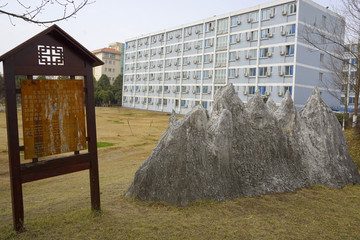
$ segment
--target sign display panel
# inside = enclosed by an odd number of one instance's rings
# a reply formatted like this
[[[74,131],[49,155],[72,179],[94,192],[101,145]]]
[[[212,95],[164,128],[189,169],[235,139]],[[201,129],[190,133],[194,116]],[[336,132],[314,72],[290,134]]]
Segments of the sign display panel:
[[[56,80],[42,79],[38,80],[24,79],[21,82],[22,115],[25,159],[29,159],[86,149],[85,113],[84,112],[84,92],[83,81],[70,79],[66,80]]]

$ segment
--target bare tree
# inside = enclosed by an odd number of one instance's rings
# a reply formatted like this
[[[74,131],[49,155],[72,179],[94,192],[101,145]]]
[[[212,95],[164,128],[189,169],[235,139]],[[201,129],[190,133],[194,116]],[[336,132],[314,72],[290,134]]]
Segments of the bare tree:
[[[29,1],[18,0],[14,1],[8,1],[4,3],[0,0],[0,15],[3,14],[8,16],[11,23],[14,25],[12,19],[19,19],[23,20],[27,22],[38,24],[49,24],[68,19],[75,16],[79,11],[87,5],[93,3],[88,0],[41,0],[31,1],[31,3],[28,3]],[[43,13],[55,8],[56,8],[56,11],[60,13],[56,15],[49,18],[44,17]]]
[[[354,106],[353,125],[355,126],[357,121],[360,87],[359,65],[360,59],[359,51],[360,31],[360,0],[341,0],[341,7],[332,10],[337,13],[339,17],[329,19],[323,18],[321,24],[311,23],[307,23],[300,37],[304,39],[313,49],[322,52],[323,61],[321,66],[326,70],[331,72],[333,77],[330,79],[324,79],[320,82],[328,91],[332,95],[338,98],[345,107],[347,113],[349,93],[355,92]],[[340,96],[342,91],[345,97]]]

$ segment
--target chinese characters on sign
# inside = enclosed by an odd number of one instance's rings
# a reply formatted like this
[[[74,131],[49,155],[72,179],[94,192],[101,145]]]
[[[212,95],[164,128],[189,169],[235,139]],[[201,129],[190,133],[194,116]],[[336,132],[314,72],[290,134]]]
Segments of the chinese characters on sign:
[[[26,80],[21,80],[22,111],[25,154],[25,159],[35,158],[68,152],[82,150],[86,148],[85,120],[84,107],[84,93],[82,80]]]

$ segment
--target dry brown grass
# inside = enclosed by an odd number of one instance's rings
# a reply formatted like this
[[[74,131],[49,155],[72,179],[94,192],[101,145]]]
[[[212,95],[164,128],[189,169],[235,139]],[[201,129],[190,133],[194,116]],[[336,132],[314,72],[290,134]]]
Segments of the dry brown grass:
[[[125,198],[123,194],[133,179],[135,171],[147,157],[167,127],[169,115],[119,108],[96,108],[98,141],[114,143],[111,147],[99,148],[100,183],[102,211],[98,213],[90,213],[89,180],[87,171],[80,172],[25,184],[23,185],[25,212],[25,232],[18,234],[12,231],[12,222],[5,126],[5,114],[0,112],[0,133],[2,137],[0,141],[0,239],[171,239],[341,239],[360,239],[360,186],[347,186],[342,189],[332,189],[321,186],[316,186],[291,193],[276,194],[254,198],[242,198],[221,202],[208,201],[189,204],[185,207],[174,207],[164,203],[144,202]],[[128,119],[132,130],[132,135],[128,123]]]

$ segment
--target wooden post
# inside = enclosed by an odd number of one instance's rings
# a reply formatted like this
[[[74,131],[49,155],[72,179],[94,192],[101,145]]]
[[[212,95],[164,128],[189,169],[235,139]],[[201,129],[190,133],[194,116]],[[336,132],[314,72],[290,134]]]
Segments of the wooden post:
[[[20,167],[20,152],[18,132],[17,106],[16,95],[16,91],[15,76],[13,64],[4,64],[4,72],[6,100],[6,111],[7,131],[8,145],[9,167],[11,183],[11,192],[13,215],[13,225],[15,230],[18,231],[23,228],[24,217],[23,202],[22,185]]]

